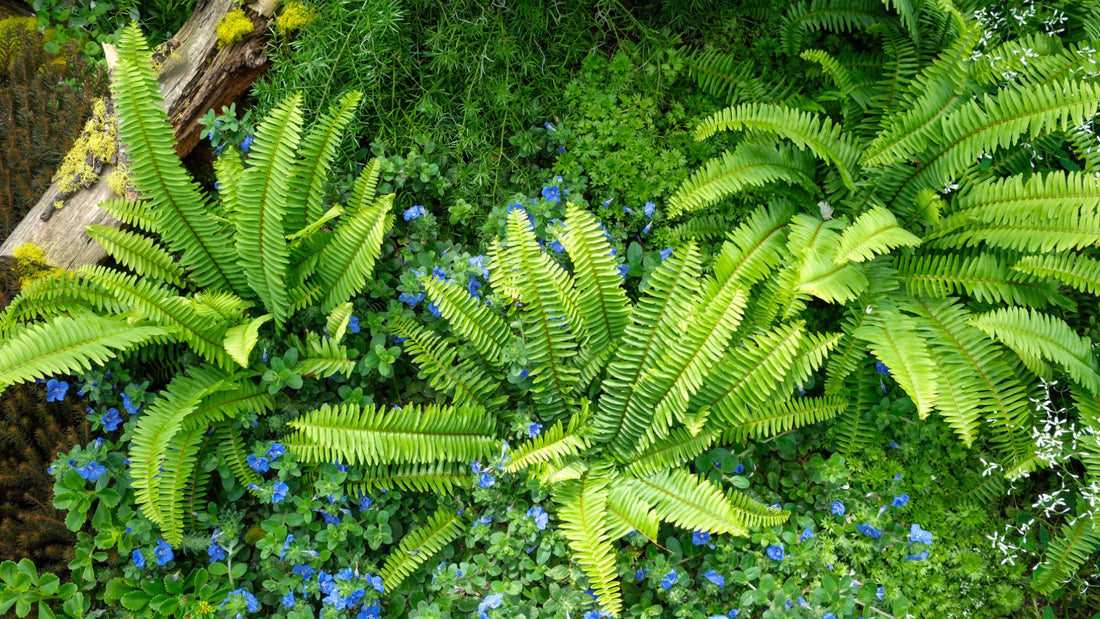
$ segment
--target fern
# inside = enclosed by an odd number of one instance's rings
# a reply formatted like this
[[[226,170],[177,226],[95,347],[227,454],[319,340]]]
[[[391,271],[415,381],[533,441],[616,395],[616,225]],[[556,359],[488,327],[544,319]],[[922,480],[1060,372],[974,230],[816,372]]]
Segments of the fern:
[[[882,11],[881,3],[874,0],[813,0],[809,2],[801,2],[791,7],[784,18],[780,30],[781,42],[790,54],[797,54],[807,33],[822,30],[849,32],[859,27],[866,28],[882,20],[885,16]]]
[[[346,494],[353,496],[367,494],[376,490],[386,491],[395,488],[407,491],[428,492],[441,495],[450,495],[460,488],[468,485],[470,476],[468,464],[444,463],[430,464],[384,465],[363,468],[361,478],[356,482],[349,484]]]
[[[656,542],[659,530],[660,520],[657,513],[652,506],[641,500],[630,490],[629,485],[623,483],[619,480],[613,480],[607,495],[607,517],[609,525],[607,535],[609,539],[617,539],[633,531],[637,531],[651,541]]]
[[[139,275],[156,278],[177,287],[184,286],[184,276],[181,266],[165,250],[148,237],[107,226],[92,225],[85,228],[85,232],[102,247],[113,258]]]
[[[1042,563],[1035,569],[1032,584],[1036,591],[1046,594],[1052,593],[1083,564],[1091,553],[1100,548],[1100,533],[1098,533],[1093,518],[1079,514],[1073,522],[1062,527],[1061,536],[1051,541],[1048,547]]]
[[[320,252],[317,269],[318,283],[327,291],[320,304],[322,312],[328,312],[336,306],[352,297],[364,284],[381,252],[382,237],[392,225],[393,218],[389,211],[392,207],[393,196],[390,194],[379,199],[369,207],[361,206],[346,220],[337,225],[332,234],[332,239]],[[356,194],[366,192],[367,174],[362,174],[356,183]]]
[[[685,180],[668,201],[668,216],[673,219],[685,212],[697,210],[714,203],[726,196],[752,186],[761,186],[775,182],[783,182],[803,187],[810,193],[816,193],[818,189],[813,179],[815,168],[813,158],[789,148],[764,144],[746,143],[741,144],[735,149],[707,162],[702,170]]]
[[[922,254],[911,256],[899,256],[897,262],[897,276],[910,296],[941,298],[965,294],[984,303],[1002,303],[1043,307],[1060,298],[1055,287],[1041,280],[1023,275],[1022,269],[1012,270],[1006,262],[992,252],[959,252],[944,254]]]
[[[462,533],[465,523],[464,518],[453,510],[440,508],[428,518],[425,524],[407,534],[387,558],[381,570],[381,575],[386,587],[391,590],[395,589],[418,567],[427,561],[447,544],[454,540]]]
[[[466,290],[454,283],[431,277],[422,280],[429,297],[439,309],[442,316],[448,320],[454,330],[467,339],[484,359],[495,369],[500,369],[501,351],[508,347],[513,339],[505,323],[477,300],[471,297]]]
[[[849,261],[862,262],[872,259],[876,254],[885,253],[902,246],[916,246],[920,244],[920,238],[900,227],[894,215],[889,211],[880,207],[875,207],[859,216],[842,234],[836,249],[834,263],[839,265]]]
[[[1074,255],[1057,254],[1038,256],[1026,256],[1012,265],[1013,269],[1033,276],[1053,278],[1082,292],[1095,295],[1100,291],[1100,261],[1083,255]]]
[[[828,396],[821,398],[801,398],[772,403],[769,407],[754,414],[752,419],[746,420],[728,429],[723,438],[728,442],[744,443],[748,439],[759,439],[777,435],[795,428],[804,426],[834,418],[848,407],[848,400],[837,396]]]
[[[559,508],[560,529],[589,580],[590,587],[594,590],[600,608],[613,615],[620,614],[622,596],[616,577],[614,550],[609,541],[609,529],[607,515],[607,482],[597,474],[589,472],[582,480],[561,485],[553,497]]]
[[[891,375],[912,399],[922,419],[933,410],[938,384],[935,380],[935,372],[928,350],[918,333],[914,322],[898,312],[883,307],[877,311],[877,317],[873,324],[862,327],[855,332],[856,337],[864,340],[871,351],[889,368]]]
[[[247,488],[258,485],[263,481],[247,463],[246,452],[240,436],[239,430],[229,422],[222,422],[214,427],[218,456],[221,462],[225,462],[240,484]]]
[[[511,460],[505,464],[504,471],[511,472],[522,470],[538,463],[551,462],[562,462],[573,456],[579,455],[587,444],[584,438],[577,435],[577,429],[573,423],[568,429],[563,427],[562,422],[559,421],[538,436],[522,445],[510,456]]]
[[[675,428],[666,437],[654,442],[630,457],[624,470],[633,476],[642,477],[678,466],[684,461],[690,461],[710,447],[717,437],[714,432],[701,432],[693,435],[687,428]]]
[[[285,223],[287,234],[292,233],[317,220],[323,212],[322,203],[324,181],[344,131],[353,118],[356,109],[362,97],[361,92],[351,92],[346,94],[315,123],[303,140],[301,151],[302,158],[296,164],[290,181]]]
[[[391,330],[406,339],[405,348],[413,354],[414,361],[420,366],[422,375],[427,375],[433,388],[451,396],[459,407],[470,406],[479,407],[489,411],[495,411],[499,409],[502,399],[496,395],[497,385],[474,364],[466,360],[462,360],[456,365],[457,350],[448,346],[443,340],[425,329],[406,319],[399,319],[391,323]]]
[[[577,292],[577,307],[587,327],[587,346],[594,351],[602,351],[622,336],[629,322],[630,309],[615,262],[609,254],[609,247],[599,224],[592,215],[570,203],[566,209],[565,230],[561,240],[574,266],[573,277]]]

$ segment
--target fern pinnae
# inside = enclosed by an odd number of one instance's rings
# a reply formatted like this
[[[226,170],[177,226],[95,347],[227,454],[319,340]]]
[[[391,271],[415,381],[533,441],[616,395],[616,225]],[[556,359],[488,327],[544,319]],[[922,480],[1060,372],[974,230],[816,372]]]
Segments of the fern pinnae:
[[[769,407],[758,412],[753,412],[751,417],[727,429],[722,436],[724,442],[743,443],[750,439],[761,439],[787,432],[793,429],[834,418],[848,407],[847,399],[837,396],[825,396],[817,398],[796,398],[772,403]]]
[[[275,409],[275,399],[264,387],[246,379],[247,372],[232,376],[232,388],[209,394],[201,402],[183,421],[182,428],[187,431],[199,428],[204,429],[227,418],[232,419],[245,412],[253,412],[261,416]]]
[[[471,297],[468,292],[458,284],[433,277],[425,277],[422,282],[430,299],[439,309],[443,317],[447,319],[453,329],[468,340],[493,369],[502,371],[501,358],[501,351],[510,346],[514,339],[506,323],[478,300]]]
[[[407,534],[387,558],[381,570],[381,575],[388,590],[395,590],[414,570],[427,561],[447,544],[460,536],[466,523],[464,517],[453,509],[440,507],[425,523]]]
[[[149,209],[148,204],[144,201],[118,197],[113,197],[98,204],[98,208],[104,210],[122,224],[132,226],[146,233],[154,233],[157,229],[153,214]]]
[[[717,437],[716,432],[705,430],[694,435],[687,428],[674,428],[663,438],[650,444],[631,456],[625,468],[626,473],[636,477],[644,477],[679,465],[684,461],[691,461],[711,446]]]
[[[885,16],[880,2],[869,0],[812,0],[808,2],[801,2],[790,7],[783,19],[780,29],[780,39],[790,56],[797,54],[806,31],[829,30],[840,32],[854,31],[857,26],[866,28],[882,20]]]
[[[900,227],[892,212],[877,206],[863,213],[844,230],[835,250],[834,263],[838,265],[848,261],[862,262],[872,259],[876,254],[885,253],[902,246],[916,247],[921,243],[920,238]]]
[[[590,471],[579,480],[559,486],[553,497],[558,506],[559,529],[563,534],[596,593],[599,607],[614,616],[621,612],[621,592],[616,578],[615,559],[615,548],[610,544],[607,516],[607,481],[602,471]]]
[[[240,435],[240,430],[230,421],[224,421],[214,426],[214,435],[219,459],[226,464],[239,483],[246,488],[264,483],[258,475],[247,463],[247,454],[244,443]]]
[[[1035,570],[1033,578],[1033,587],[1040,593],[1049,594],[1062,585],[1063,581],[1072,576],[1096,549],[1100,548],[1100,535],[1093,517],[1079,513],[1073,520],[1062,527],[1061,535],[1051,541],[1043,560]]]
[[[205,428],[180,431],[173,437],[167,446],[163,468],[159,481],[160,487],[153,509],[159,511],[159,521],[162,535],[169,543],[177,544],[182,540],[184,520],[184,507],[188,497],[186,493],[189,483],[193,479],[199,453],[205,442]]]
[[[872,324],[861,328],[855,335],[867,343],[868,348],[888,367],[891,375],[912,399],[922,420],[933,410],[938,385],[934,379],[935,372],[926,346],[920,337],[912,320],[889,308],[876,308],[877,318]]]
[[[622,287],[622,281],[613,258],[610,254],[611,248],[595,218],[584,210],[570,202],[567,206],[562,242],[573,264],[573,278],[577,291],[577,310],[583,315],[588,335],[587,347],[598,350],[604,349],[620,338],[627,328],[631,306]]]
[[[746,287],[751,287],[784,261],[786,254],[786,232],[793,210],[785,203],[778,203],[754,211],[734,230],[730,232],[715,261],[714,270],[712,290],[722,287],[729,278],[740,282]]]
[[[328,312],[338,304],[348,300],[363,287],[381,253],[381,246],[384,234],[392,227],[393,219],[391,212],[393,201],[393,193],[379,198],[369,207],[361,208],[337,224],[331,234],[332,239],[320,252],[317,265],[316,280],[327,292],[322,299],[320,305],[322,312]]]
[[[656,507],[662,519],[686,530],[699,530],[717,534],[728,533],[740,536],[748,535],[746,524],[734,510],[728,498],[719,487],[704,478],[692,474],[681,468],[674,468],[640,478],[632,478],[629,483],[639,496]]]
[[[538,463],[551,462],[561,462],[581,452],[587,445],[587,441],[577,433],[578,428],[573,427],[573,423],[566,429],[560,419],[551,427],[532,439],[520,445],[510,456],[510,460],[504,466],[505,472],[514,472],[526,469]]]
[[[355,91],[345,94],[319,118],[302,140],[299,160],[295,162],[290,182],[284,232],[291,234],[319,218],[322,213],[323,184],[337,148],[347,126],[353,118],[356,109],[362,97],[362,93]]]
[[[362,496],[378,490],[387,491],[396,488],[407,491],[431,492],[442,495],[450,495],[458,490],[469,486],[470,470],[467,463],[438,462],[431,464],[380,465],[362,468],[362,474],[358,481],[348,483],[345,487],[345,496]]]
[[[493,397],[496,390],[495,383],[474,364],[466,360],[460,360],[456,367],[454,362],[458,351],[430,331],[403,317],[399,317],[391,323],[391,330],[406,339],[404,346],[413,356],[422,373],[428,376],[431,386],[452,396],[457,406],[477,406],[493,412],[499,408],[499,398]]]
[[[1012,269],[1034,276],[1053,279],[1061,282],[1085,293],[1094,295],[1100,292],[1100,261],[1085,255],[1063,254],[1048,254],[1037,256],[1025,256],[1012,265]]]
[[[660,520],[655,510],[647,503],[639,499],[637,495],[633,493],[628,485],[613,477],[609,486],[607,501],[608,537],[612,539],[618,539],[634,530],[643,535],[652,542],[657,543]]]
[[[148,237],[109,226],[90,225],[85,228],[85,232],[102,247],[112,257],[120,263],[140,275],[159,279],[177,287],[184,287],[184,275],[181,267],[169,253]]]

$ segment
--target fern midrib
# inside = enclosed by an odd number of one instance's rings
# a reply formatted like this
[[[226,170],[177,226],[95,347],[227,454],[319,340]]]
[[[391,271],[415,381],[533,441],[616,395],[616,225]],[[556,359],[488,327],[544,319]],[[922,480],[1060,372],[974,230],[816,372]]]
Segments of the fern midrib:
[[[679,453],[681,448],[688,446],[696,442],[707,444],[714,440],[714,432],[704,431],[694,436],[690,435],[686,438],[674,443],[666,443],[662,448],[647,450],[639,454],[636,459],[627,467],[630,471],[645,475],[651,475],[663,469],[652,470],[647,464],[661,462],[661,455],[668,453]]]
[[[771,161],[749,163],[730,170],[722,175],[706,180],[701,179],[691,190],[691,194],[676,201],[681,203],[681,211],[691,206],[695,206],[699,203],[706,202],[708,198],[704,197],[697,197],[697,195],[714,185],[750,169],[757,168],[771,168],[789,170],[799,176],[804,176],[801,171],[792,166]],[[745,184],[757,184],[746,180]],[[771,181],[767,179],[764,183]]]
[[[311,208],[311,202],[320,200],[316,193],[319,189],[314,189],[314,180],[323,176],[321,171],[324,167],[325,151],[331,143],[341,115],[337,114],[333,118],[332,122],[325,126],[325,132],[321,140],[321,145],[317,150],[318,155],[313,160],[313,165],[308,168],[308,172],[304,179],[306,192],[303,201],[303,220],[300,227],[305,227],[309,222],[309,215]],[[310,200],[316,196],[318,200]]]
[[[740,423],[730,428],[732,430],[740,430],[746,432],[752,432],[759,426],[784,419],[796,419],[801,415],[812,415],[817,412],[826,411],[837,406],[837,402],[825,402],[806,408],[797,408],[788,401],[779,405],[774,408],[777,412],[772,415],[760,416],[755,416],[751,419]],[[787,406],[788,408],[784,410],[782,406]]]
[[[1076,547],[1083,537],[1089,532],[1088,521],[1084,516],[1079,516],[1079,521],[1073,525],[1073,536],[1067,536],[1065,548],[1063,552],[1058,553],[1057,562],[1046,569],[1050,570],[1043,574],[1039,581],[1040,587],[1050,583],[1054,578],[1066,576],[1061,573]]]
[[[475,314],[466,310],[466,308],[462,303],[449,300],[443,295],[439,295],[441,300],[447,301],[451,307],[451,311],[459,315],[462,321],[451,321],[455,323],[461,322],[466,325],[471,325],[474,332],[481,333],[483,338],[493,344],[499,349],[503,349],[507,347],[509,343],[507,339],[499,340],[492,330],[483,327],[481,322]],[[499,360],[498,356],[486,356],[486,360],[499,368]],[[476,335],[472,335],[470,339],[477,340]],[[490,315],[490,320],[496,320],[495,316]],[[505,337],[507,337],[507,332],[505,326]],[[444,287],[448,284],[442,284]]]
[[[591,265],[591,273],[593,280],[593,286],[598,302],[600,326],[607,334],[608,345],[610,345],[613,334],[611,319],[608,309],[608,299],[601,284],[596,268],[595,257],[589,246],[582,240],[584,231],[581,229],[578,239],[577,247],[584,250],[585,258],[584,263]]]
[[[1021,336],[1025,339],[1029,336],[1040,340],[1046,342],[1048,346],[1064,353],[1069,357],[1087,367],[1088,363],[1081,358],[1078,354],[1068,348],[1059,340],[1048,337],[1045,331],[1028,331],[1016,328],[1010,324],[1004,323],[990,326],[997,331],[1010,333],[1017,338]],[[1044,356],[1040,351],[1037,356],[1041,358]],[[1043,322],[1044,327],[1048,326]]]
[[[380,428],[350,428],[345,425],[336,425],[325,422],[311,421],[307,423],[294,422],[297,429],[302,430],[307,427],[316,432],[325,431],[334,431],[338,434],[371,434],[394,435],[431,436],[443,438],[478,437],[489,440],[495,438],[490,434],[479,432],[473,432],[430,430],[414,430],[405,428],[392,430]],[[319,445],[324,449],[335,449],[330,445]]]
[[[746,370],[743,374],[715,399],[700,409],[711,409],[744,384],[752,377],[762,370],[766,370],[763,365],[763,360],[778,350],[793,339],[800,336],[802,330],[796,329],[791,329],[783,338],[770,347],[767,353],[757,362],[751,367]],[[747,368],[740,367],[743,370]]]
[[[945,363],[940,360],[940,355],[933,345],[927,348],[934,369],[941,378],[937,386],[937,393],[935,407],[938,413],[947,420],[948,425],[961,435],[962,440],[968,448],[976,438],[980,419],[971,412],[976,408],[963,406],[964,391],[955,388],[955,384],[948,375]],[[941,397],[947,398],[952,405],[953,410],[948,411],[940,405]]]
[[[732,531],[736,531],[745,529],[739,523],[735,523],[731,521],[719,514],[712,513],[706,506],[672,493],[660,486],[654,484],[645,478],[636,478],[637,481],[647,486],[661,495],[671,502],[689,506],[698,513],[704,514],[708,517],[716,521],[723,523]],[[673,481],[670,476],[669,481]]]

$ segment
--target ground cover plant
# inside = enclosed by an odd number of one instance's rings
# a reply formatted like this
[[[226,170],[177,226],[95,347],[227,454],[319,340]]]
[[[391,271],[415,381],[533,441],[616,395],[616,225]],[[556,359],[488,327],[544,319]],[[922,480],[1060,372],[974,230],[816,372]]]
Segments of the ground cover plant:
[[[1095,355],[1093,118],[1097,109],[1090,14],[1070,7],[1015,8],[816,0],[787,7],[715,9],[714,25],[688,12],[672,20],[695,49],[676,49],[676,34],[639,33],[662,9],[617,7],[618,18],[637,17],[611,50],[573,51],[584,70],[563,83],[575,117],[529,118],[512,146],[538,162],[507,182],[448,203],[451,142],[420,139],[410,157],[349,155],[356,125],[383,93],[345,94],[325,83],[326,112],[296,95],[239,120],[211,113],[206,132],[219,150],[209,182],[200,188],[175,158],[139,33],[123,33],[123,66],[114,78],[142,202],[109,202],[128,228],[89,230],[118,264],[43,276],[0,316],[0,377],[6,383],[40,379],[49,404],[85,410],[94,433],[52,462],[54,501],[76,543],[60,580],[27,560],[0,566],[0,611],[49,616],[538,617],[1092,616],[1100,607],[1091,589],[1096,570],[1097,359]],[[448,33],[473,40],[534,10],[378,6],[410,11],[369,23],[391,51],[409,42],[387,27],[452,19]],[[491,106],[491,76],[470,88],[465,104]],[[750,43],[736,37],[747,14],[762,28]],[[764,72],[777,66],[805,72],[794,81]],[[618,178],[615,166],[649,172]],[[295,46],[289,29],[274,44]],[[487,19],[466,25],[463,10]]]

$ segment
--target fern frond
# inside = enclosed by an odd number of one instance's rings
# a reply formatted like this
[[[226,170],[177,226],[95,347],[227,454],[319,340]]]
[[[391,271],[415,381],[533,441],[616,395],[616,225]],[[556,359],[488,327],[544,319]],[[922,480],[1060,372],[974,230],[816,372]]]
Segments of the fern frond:
[[[162,469],[158,480],[159,488],[154,503],[151,508],[157,512],[157,519],[164,539],[172,544],[177,544],[182,540],[184,520],[184,507],[189,495],[188,484],[193,481],[198,455],[205,442],[205,428],[180,431],[170,440],[165,451]]]
[[[306,346],[301,359],[293,366],[292,371],[303,376],[326,377],[336,374],[350,375],[356,364],[354,360],[349,359],[347,348],[336,340],[328,337],[319,337],[315,336],[307,339]]]
[[[835,258],[838,245],[843,237],[835,232],[845,226],[842,220],[823,220],[816,216],[800,214],[793,217],[788,240],[788,250],[792,256],[800,256],[793,288],[794,292],[811,295],[830,303],[844,303],[855,299],[867,289],[869,283],[863,270],[856,265],[845,262],[838,263]],[[789,308],[787,315],[793,313]]]
[[[625,469],[631,476],[642,477],[681,465],[683,461],[693,461],[695,457],[703,453],[718,437],[713,431],[704,431],[693,435],[687,428],[673,428],[666,437],[654,442],[630,457]]]
[[[1086,337],[1079,336],[1073,328],[1058,318],[1025,308],[1007,307],[974,316],[968,323],[1015,351],[1023,357],[1037,357],[1049,360],[1063,366],[1072,378],[1095,394],[1100,394],[1100,376],[1092,342]]]
[[[938,385],[934,379],[935,371],[924,341],[918,334],[912,320],[890,308],[876,308],[877,317],[868,325],[860,328],[855,335],[864,341],[875,356],[888,367],[891,375],[912,399],[922,420],[933,410]]]
[[[393,219],[391,212],[394,194],[379,197],[371,206],[358,205],[351,216],[340,221],[331,234],[332,240],[321,250],[317,266],[317,281],[327,292],[322,299],[320,306],[322,312],[328,312],[337,305],[349,299],[364,286],[381,252],[381,246],[384,234],[392,227]],[[355,189],[356,195],[366,191],[367,175],[363,173],[356,182]]]
[[[587,348],[601,351],[620,339],[628,325],[631,306],[623,289],[616,263],[610,253],[611,248],[596,219],[583,209],[571,203],[566,208],[565,228],[561,241],[573,264],[573,278],[577,291],[577,308],[583,319],[588,337]]]
[[[713,51],[698,51],[688,56],[685,60],[689,73],[701,89],[732,104],[744,102],[777,103],[791,99],[798,91],[797,86],[782,78],[770,80],[766,80],[760,77],[758,68],[741,54],[724,53]]]
[[[245,300],[232,293],[226,292],[196,292],[190,299],[190,307],[200,316],[234,323],[241,322],[245,317],[244,312],[253,307],[253,303]]]
[[[632,478],[627,482],[635,493],[648,503],[654,505],[661,519],[687,530],[699,530],[716,534],[729,533],[740,536],[748,536],[748,529],[740,514],[735,511],[728,497],[715,485],[705,479],[689,473],[682,468],[678,467],[640,478]]]
[[[876,206],[863,213],[844,230],[836,249],[834,263],[840,265],[847,261],[862,262],[869,260],[877,254],[885,253],[902,246],[916,247],[921,243],[920,238],[900,227],[893,213],[881,207]]]
[[[789,55],[796,55],[801,48],[806,34],[824,30],[839,32],[852,32],[858,29],[866,29],[886,18],[880,2],[876,0],[813,0],[809,2],[801,2],[790,7],[784,17],[780,27],[780,38]]]
[[[432,277],[423,280],[428,297],[435,303],[444,318],[448,320],[454,330],[472,344],[481,356],[495,369],[503,369],[500,364],[501,352],[513,342],[514,338],[510,332],[507,324],[491,311],[487,306],[470,296],[467,290],[455,283]]]
[[[817,398],[796,398],[770,404],[767,408],[753,414],[751,418],[727,429],[723,435],[723,442],[745,443],[750,439],[761,439],[773,436],[801,427],[834,418],[848,407],[848,402],[845,398],[837,396],[825,396]]]
[[[696,216],[669,229],[668,233],[670,240],[674,243],[679,244],[684,241],[691,240],[701,241],[715,239],[725,236],[733,226],[729,217],[722,214],[710,214]]]
[[[412,405],[389,411],[385,406],[362,408],[352,402],[336,406],[324,405],[290,422],[290,427],[296,431],[287,441],[287,449],[306,462],[319,463],[338,461],[353,464],[426,463],[441,461],[473,462],[499,449],[499,439],[495,436],[493,419],[481,409]]]
[[[1092,518],[1085,515],[1078,515],[1074,521],[1063,526],[1059,537],[1052,539],[1046,550],[1043,562],[1036,567],[1033,578],[1032,585],[1035,590],[1044,594],[1051,593],[1076,573],[1095,550],[1100,549],[1100,535]]]
[[[864,90],[857,90],[857,85],[851,72],[835,57],[824,50],[816,49],[809,49],[801,52],[800,57],[808,61],[819,65],[826,75],[830,78],[842,97],[849,98],[865,110],[870,102],[870,94]]]
[[[496,395],[498,383],[469,360],[460,360],[456,366],[457,350],[430,331],[400,316],[391,323],[391,330],[405,339],[404,347],[413,354],[414,361],[421,370],[421,377],[427,375],[432,388],[450,395],[458,407],[475,406],[490,411],[497,411],[502,403],[502,397]]]
[[[324,184],[327,173],[348,123],[352,120],[362,94],[355,91],[346,94],[324,114],[314,124],[303,139],[299,151],[300,158],[294,165],[290,181],[285,223],[285,234],[293,234],[321,216],[323,209],[322,203]]]
[[[0,316],[0,342],[5,341],[14,331],[18,323],[54,316],[64,313],[94,308],[102,313],[113,314],[120,314],[130,309],[129,305],[122,303],[117,296],[105,290],[92,281],[68,270],[56,270],[24,286]]]
[[[234,326],[226,330],[223,346],[228,354],[242,367],[249,367],[249,356],[258,339],[259,328],[273,317],[269,314],[265,314],[243,325]]]
[[[754,210],[728,237],[715,261],[713,269],[714,275],[710,294],[715,294],[729,279],[740,282],[746,287],[750,287],[763,278],[772,270],[781,265],[786,258],[786,233],[793,211],[785,202]]]
[[[849,404],[833,425],[837,429],[836,450],[844,454],[858,454],[863,452],[866,447],[882,436],[871,413],[871,408],[881,400],[880,379],[873,367],[873,357],[867,355],[861,364],[844,378],[835,389],[840,388],[849,400]]]
[[[761,528],[779,525],[788,520],[789,512],[762,504],[750,498],[737,490],[729,489],[726,494],[732,512],[736,515],[750,528]]]
[[[216,188],[220,215],[224,216],[228,222],[235,223],[238,215],[242,208],[239,191],[244,174],[244,165],[238,155],[218,157],[214,162],[214,168],[217,179]]]
[[[12,384],[58,375],[90,370],[94,364],[105,363],[120,353],[156,338],[167,336],[168,331],[160,326],[145,324],[131,324],[125,320],[102,317],[89,313],[76,313],[72,317],[57,316],[42,324],[31,325],[9,336],[0,346],[0,390]]]
[[[577,433],[579,429],[574,421],[578,417],[574,417],[566,429],[560,420],[541,434],[522,444],[510,455],[511,460],[504,465],[505,472],[513,472],[520,471],[539,463],[548,462],[561,462],[582,452],[587,445],[585,438]]]
[[[608,528],[607,535],[609,539],[618,539],[628,534],[632,531],[637,531],[651,541],[657,542],[660,520],[655,510],[648,504],[631,491],[629,485],[622,483],[620,479],[613,479],[610,485],[607,497],[607,510]]]
[[[234,419],[243,413],[253,412],[261,416],[275,409],[275,400],[262,384],[257,384],[248,380],[242,380],[242,375],[236,375],[231,388],[212,393],[204,397],[199,405],[184,420],[182,426],[183,430],[204,429],[225,419]]]
[[[361,477],[358,481],[348,484],[345,494],[351,496],[366,494],[379,489],[389,490],[395,488],[408,491],[428,492],[439,495],[449,495],[469,485],[470,470],[467,464],[441,462],[430,464],[379,465],[370,467],[363,467]]]
[[[149,201],[157,231],[172,252],[182,252],[181,263],[190,270],[198,286],[218,290],[247,290],[243,274],[237,263],[228,234],[209,212],[205,199],[175,154],[171,125],[162,106],[158,85],[150,63],[148,48],[136,24],[123,29],[119,45],[119,64],[112,72],[112,92],[119,114],[118,126],[120,138],[133,150],[145,154],[131,161],[131,176],[135,185]]]
[[[98,204],[99,208],[105,211],[122,224],[132,226],[147,233],[153,233],[157,230],[154,216],[146,202],[139,200],[134,200],[118,197],[113,197]]]
[[[91,225],[85,228],[85,232],[102,247],[114,259],[139,275],[159,279],[177,287],[184,287],[182,269],[172,256],[151,239],[142,235],[109,226]]]
[[[227,465],[240,484],[245,487],[261,484],[263,480],[256,473],[247,463],[247,453],[240,435],[239,429],[231,422],[223,422],[215,426],[214,436],[216,441],[218,458]]]
[[[686,212],[694,211],[715,203],[748,187],[766,185],[773,182],[781,182],[802,187],[812,194],[818,193],[819,189],[814,181],[815,163],[812,157],[802,152],[784,146],[743,142],[733,151],[726,151],[721,156],[708,160],[702,169],[685,179],[668,201],[668,218],[675,218]]]
[[[853,140],[842,132],[841,127],[826,117],[788,107],[768,104],[745,104],[721,110],[706,119],[694,130],[696,140],[706,139],[718,131],[743,130],[774,135],[791,140],[800,148],[807,148],[819,158],[835,166],[845,186],[854,191],[854,175],[860,155],[860,149]]]
[[[595,472],[590,472],[579,481],[563,484],[557,489],[553,497],[558,506],[559,529],[568,542],[575,558],[588,578],[590,587],[595,591],[600,608],[615,616],[621,612],[621,592],[616,578],[615,551],[609,540],[609,525],[607,515],[607,480]]]
[[[340,304],[331,310],[326,318],[325,334],[338,343],[342,340],[350,321],[354,307],[352,302],[348,301]]]
[[[381,574],[386,588],[391,591],[397,588],[409,575],[462,533],[466,524],[465,519],[453,509],[441,507],[421,526],[409,532],[387,558],[381,570]]]
[[[984,303],[1004,303],[1044,307],[1052,300],[1059,298],[1057,288],[1049,283],[1026,276],[1020,270],[1014,271],[992,251],[973,251],[942,254],[921,254],[910,256],[899,256],[896,263],[898,279],[903,283],[908,295],[938,298],[966,294]]]
[[[1100,291],[1100,261],[1083,255],[1063,254],[1050,254],[1038,256],[1025,256],[1012,265],[1012,269],[1034,276],[1057,280],[1082,292],[1095,295]]]

